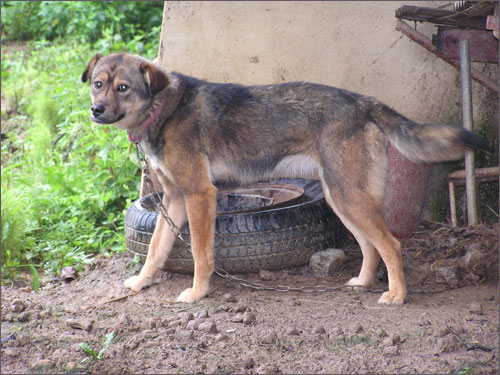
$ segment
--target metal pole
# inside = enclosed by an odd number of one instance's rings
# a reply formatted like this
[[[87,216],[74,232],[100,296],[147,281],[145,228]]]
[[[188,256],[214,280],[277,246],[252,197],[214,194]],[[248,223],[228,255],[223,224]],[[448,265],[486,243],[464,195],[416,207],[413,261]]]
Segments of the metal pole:
[[[470,74],[471,70],[470,61],[469,40],[460,40],[460,68],[461,68],[463,120],[463,125],[466,130],[472,131],[472,125],[473,121],[472,116],[472,101],[471,78]],[[466,184],[467,207],[468,225],[477,225],[476,189],[474,169],[474,151],[466,151],[465,158]]]

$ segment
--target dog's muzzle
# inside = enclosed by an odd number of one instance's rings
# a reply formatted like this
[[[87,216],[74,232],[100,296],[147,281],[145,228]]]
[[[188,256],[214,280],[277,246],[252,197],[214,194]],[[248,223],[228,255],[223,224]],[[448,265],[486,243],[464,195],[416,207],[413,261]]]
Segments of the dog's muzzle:
[[[100,116],[105,112],[105,108],[103,105],[99,104],[91,107],[91,112],[93,117],[97,119]]]

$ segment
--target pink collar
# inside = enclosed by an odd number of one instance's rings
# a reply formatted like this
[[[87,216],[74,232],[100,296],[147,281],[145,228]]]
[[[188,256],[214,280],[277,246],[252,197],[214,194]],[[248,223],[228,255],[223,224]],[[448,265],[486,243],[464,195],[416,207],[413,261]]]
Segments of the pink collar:
[[[147,119],[142,123],[138,129],[139,136],[133,136],[131,131],[128,131],[128,135],[129,141],[134,142],[139,142],[142,140],[142,136],[147,133],[148,130],[151,125],[156,119],[161,111],[164,105],[165,101],[163,101],[158,107],[155,111],[152,116]]]

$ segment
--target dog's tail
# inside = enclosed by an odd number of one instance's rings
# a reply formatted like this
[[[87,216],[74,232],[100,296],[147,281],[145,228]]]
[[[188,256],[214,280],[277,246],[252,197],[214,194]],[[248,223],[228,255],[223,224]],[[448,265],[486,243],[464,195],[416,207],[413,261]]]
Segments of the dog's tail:
[[[484,139],[464,129],[458,127],[438,124],[418,124],[399,114],[390,108],[383,104],[370,98],[367,110],[368,114],[372,121],[380,127],[392,145],[396,147],[404,156],[413,161],[418,162],[437,162],[453,160],[461,158],[464,154],[466,150],[473,150],[486,147],[487,143]]]

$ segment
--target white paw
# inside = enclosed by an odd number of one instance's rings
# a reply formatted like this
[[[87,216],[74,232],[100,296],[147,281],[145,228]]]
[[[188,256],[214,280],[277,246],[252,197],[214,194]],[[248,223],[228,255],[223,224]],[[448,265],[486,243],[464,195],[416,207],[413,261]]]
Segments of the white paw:
[[[196,290],[192,288],[187,288],[189,289],[186,289],[178,296],[177,301],[178,302],[192,303],[197,301],[204,297],[207,293],[206,291]]]
[[[134,291],[138,291],[152,284],[152,280],[147,278],[140,277],[140,275],[136,275],[138,276],[133,276],[124,281],[124,287],[128,288]]]
[[[371,288],[373,286],[373,282],[371,281],[367,281],[363,280],[358,277],[355,277],[351,279],[345,284],[348,286],[355,286],[367,288]]]
[[[406,296],[406,292],[402,292],[386,291],[388,292],[384,292],[378,301],[378,303],[390,305],[392,304],[395,305],[399,305],[403,304]]]

